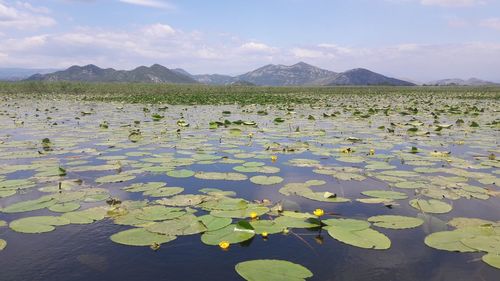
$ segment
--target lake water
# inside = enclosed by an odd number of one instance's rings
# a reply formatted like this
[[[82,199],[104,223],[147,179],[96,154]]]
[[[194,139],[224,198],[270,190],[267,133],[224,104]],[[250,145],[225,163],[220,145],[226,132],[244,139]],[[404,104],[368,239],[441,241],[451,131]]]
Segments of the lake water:
[[[500,219],[500,204],[498,183],[500,163],[497,159],[499,152],[498,102],[485,100],[413,100],[367,99],[359,101],[337,98],[328,106],[311,107],[305,105],[287,106],[174,106],[3,99],[0,109],[0,217],[7,225],[0,228],[0,238],[8,243],[0,253],[0,280],[122,280],[243,280],[233,268],[240,262],[259,259],[280,259],[302,265],[315,274],[309,280],[499,280],[500,270],[482,261],[483,251],[461,253],[436,249],[424,244],[425,237],[435,232],[455,230],[448,222],[457,217],[478,218],[498,223]],[[327,213],[320,219],[350,219],[365,220],[374,215],[396,215],[420,218],[424,224],[407,229],[391,229],[373,225],[369,226],[392,241],[388,249],[365,249],[334,239],[328,232],[329,227],[303,228],[287,227],[289,232],[270,234],[266,240],[259,233],[249,240],[232,244],[227,250],[201,242],[204,231],[189,235],[182,235],[154,250],[147,246],[131,246],[113,242],[109,236],[134,227],[148,227],[155,222],[146,219],[139,225],[135,216],[132,225],[117,224],[116,220],[128,213],[139,212],[147,205],[178,207],[180,211],[200,216],[215,212],[204,204],[227,197],[243,199],[249,206],[269,209],[259,216],[259,221],[285,216],[276,210],[276,203],[284,210],[310,213],[319,208]],[[106,209],[104,217],[87,224],[66,223],[44,233],[30,233],[13,229],[7,224],[22,218],[40,216],[65,216],[64,212],[55,212],[48,209],[69,203],[80,205],[78,211],[94,208]],[[164,182],[166,187],[182,187],[182,193],[154,197],[122,188],[148,182]],[[371,198],[360,193],[369,190],[397,191],[406,194],[407,199],[356,201]],[[448,211],[423,210],[408,203],[414,199],[443,201]],[[191,193],[200,204],[160,200]],[[138,208],[110,205],[109,198],[120,199],[122,205],[143,202]],[[299,183],[298,191],[289,195],[284,188],[291,183]],[[274,177],[278,183],[266,184],[254,176]],[[303,186],[309,180],[325,181],[322,185]],[[247,215],[241,218],[233,217],[232,223],[242,220],[253,221]],[[207,195],[199,190],[204,188],[217,188]],[[39,206],[33,201],[42,198],[49,198]],[[30,210],[24,211],[21,202],[28,202]],[[111,178],[107,175],[118,175],[123,178]],[[10,180],[27,180],[17,184]],[[183,174],[167,173],[183,170]],[[266,202],[251,204],[255,200]]]

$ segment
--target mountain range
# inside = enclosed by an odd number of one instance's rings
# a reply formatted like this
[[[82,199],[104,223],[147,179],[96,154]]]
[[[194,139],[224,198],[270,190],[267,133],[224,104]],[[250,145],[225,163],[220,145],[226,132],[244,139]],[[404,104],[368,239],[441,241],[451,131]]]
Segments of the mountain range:
[[[342,72],[336,72],[319,68],[303,62],[290,65],[282,65],[270,64],[240,75],[233,76],[218,74],[206,74],[194,75],[183,69],[178,68],[172,69],[156,64],[149,67],[141,66],[131,70],[116,70],[112,68],[101,68],[92,64],[84,66],[72,66],[68,69],[52,72],[48,70],[43,70],[36,74],[30,76],[26,74],[33,74],[34,70],[25,70],[23,78],[28,81],[71,81],[94,82],[112,82],[161,83],[203,84],[218,85],[247,85],[270,86],[324,86],[347,85],[379,85],[410,86],[417,85],[415,83],[385,76],[363,68],[358,68]],[[429,82],[424,85],[490,85],[494,83],[473,78],[468,80],[454,79],[448,79]],[[0,80],[19,80],[19,78],[9,79],[7,75],[9,69],[0,69]]]
[[[496,85],[496,83],[491,82],[475,78],[470,78],[466,80],[462,79],[455,78],[453,79],[445,79],[433,81],[426,83],[426,85],[439,86],[477,86],[492,85]]]

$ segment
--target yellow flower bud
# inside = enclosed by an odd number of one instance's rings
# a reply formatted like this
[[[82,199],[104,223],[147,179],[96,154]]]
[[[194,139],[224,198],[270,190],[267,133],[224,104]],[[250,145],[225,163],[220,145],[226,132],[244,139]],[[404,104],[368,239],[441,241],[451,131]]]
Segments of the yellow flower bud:
[[[324,211],[325,210],[321,209],[317,208],[319,209],[314,210],[313,214],[317,216],[318,217],[320,217],[324,215]]]
[[[278,157],[275,155],[271,156],[271,158],[272,162],[276,162]]]
[[[258,216],[259,215],[255,212],[251,212],[250,214],[250,218],[252,219],[256,219]]]
[[[225,250],[229,248],[230,244],[228,241],[222,241],[219,243],[219,247],[224,250]]]
[[[374,149],[370,149],[369,153],[370,155],[374,155],[375,154],[375,150]]]
[[[262,232],[261,234],[263,238],[267,238],[268,237],[268,233],[266,232]]]

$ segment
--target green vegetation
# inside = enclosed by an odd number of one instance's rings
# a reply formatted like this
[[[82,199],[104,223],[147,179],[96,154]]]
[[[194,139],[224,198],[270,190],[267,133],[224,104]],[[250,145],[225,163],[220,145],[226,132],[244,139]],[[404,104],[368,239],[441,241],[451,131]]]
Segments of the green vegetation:
[[[293,104],[312,104],[327,103],[333,97],[338,97],[358,95],[366,96],[391,95],[395,97],[429,96],[446,98],[450,97],[465,99],[500,99],[500,87],[390,87],[386,86],[354,87],[273,87],[188,85],[170,84],[115,83],[47,82],[2,82],[0,86],[0,95],[16,98],[73,99],[88,101],[109,101],[135,103],[200,105],[205,104]]]

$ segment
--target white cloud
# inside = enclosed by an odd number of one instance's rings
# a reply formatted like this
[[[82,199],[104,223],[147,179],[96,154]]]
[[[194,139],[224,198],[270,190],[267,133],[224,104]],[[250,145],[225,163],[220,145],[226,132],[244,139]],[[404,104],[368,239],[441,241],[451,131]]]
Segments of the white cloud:
[[[42,27],[52,26],[56,24],[56,22],[53,18],[46,15],[49,11],[47,8],[41,7],[35,7],[28,3],[18,2],[17,5],[12,5],[7,3],[3,1],[0,1],[0,28],[29,29],[34,29]]]
[[[165,24],[162,24],[158,23],[145,27],[143,30],[146,35],[152,37],[159,37],[157,38],[173,35],[177,32],[170,26]]]
[[[242,73],[269,63],[282,64],[293,64],[301,60],[334,71],[342,71],[358,67],[364,67],[387,75],[412,78],[416,80],[427,81],[451,77],[467,78],[473,76],[485,79],[500,81],[497,70],[500,66],[500,43],[473,42],[457,44],[421,44],[409,43],[375,47],[353,46],[345,46],[330,42],[314,45],[305,45],[286,47],[274,47],[262,42],[240,39],[225,34],[209,36],[200,32],[187,32],[163,23],[159,23],[130,29],[77,28],[68,32],[43,34],[35,36],[15,37],[7,35],[1,38],[0,51],[0,66],[11,67],[64,68],[74,64],[82,65],[92,63],[104,67],[112,67],[120,69],[129,69],[137,66],[159,63],[169,67],[181,67],[193,73]]]
[[[495,29],[500,31],[500,18],[491,18],[483,20],[480,22],[480,26],[490,28]]]
[[[174,7],[173,5],[169,3],[164,1],[154,0],[119,0],[119,1],[124,3],[142,6],[154,8],[169,9],[173,9]]]
[[[276,48],[268,46],[268,45],[262,43],[254,42],[249,42],[242,44],[240,47],[241,50],[245,52],[256,52],[271,53],[276,51]]]

